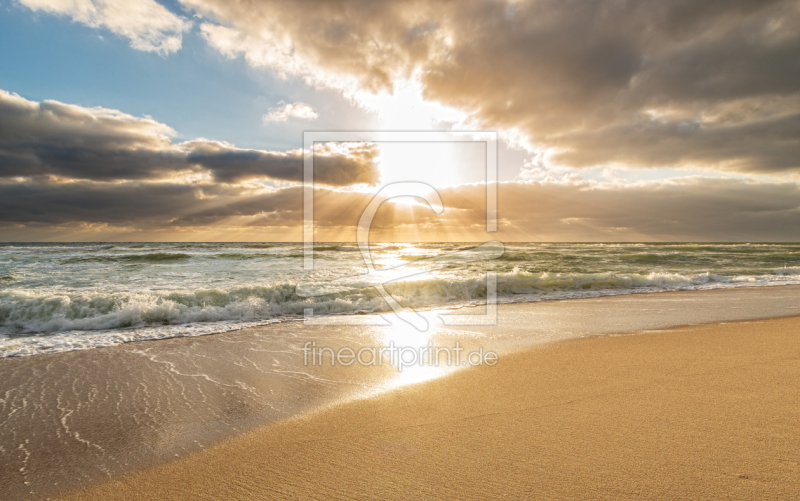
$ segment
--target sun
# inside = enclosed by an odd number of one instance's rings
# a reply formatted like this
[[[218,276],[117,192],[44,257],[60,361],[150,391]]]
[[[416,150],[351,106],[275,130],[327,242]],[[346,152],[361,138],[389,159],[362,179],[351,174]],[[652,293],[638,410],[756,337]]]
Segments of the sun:
[[[381,182],[386,183],[409,181],[422,182],[436,188],[483,181],[485,177],[485,144],[477,142],[377,142],[380,153],[377,160],[381,174]]]

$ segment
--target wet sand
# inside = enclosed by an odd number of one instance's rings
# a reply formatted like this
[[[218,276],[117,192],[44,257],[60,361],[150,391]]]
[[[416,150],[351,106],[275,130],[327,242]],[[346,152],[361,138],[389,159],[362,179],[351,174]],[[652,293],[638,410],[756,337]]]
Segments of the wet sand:
[[[800,317],[774,320],[688,327],[659,333],[600,337],[557,343],[504,357],[497,366],[466,369],[433,381],[402,387],[373,398],[354,401],[319,412],[275,423],[175,461],[76,492],[64,499],[98,500],[119,499],[617,499],[796,499],[800,492]]]
[[[394,367],[311,367],[303,365],[301,347],[310,340],[331,347],[381,346],[393,341],[397,344],[451,346],[457,341],[468,350],[478,347],[499,352],[502,366],[513,365],[513,353],[572,339],[724,321],[763,319],[800,314],[800,286],[634,295],[507,305],[500,305],[497,326],[447,326],[435,323],[429,332],[421,333],[403,326],[311,326],[300,323],[288,323],[209,336],[134,343],[109,348],[27,357],[0,359],[0,499],[39,499],[178,460],[230,439],[294,417],[311,415],[348,402],[371,399],[387,391],[447,374],[452,369],[423,367],[399,373]],[[482,313],[482,308],[459,310],[459,314]]]

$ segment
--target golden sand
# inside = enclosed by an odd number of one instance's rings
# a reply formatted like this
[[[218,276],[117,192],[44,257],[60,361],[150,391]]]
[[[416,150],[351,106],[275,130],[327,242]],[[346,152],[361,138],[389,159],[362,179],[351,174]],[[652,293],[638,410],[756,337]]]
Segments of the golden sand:
[[[401,388],[374,398],[354,401],[308,415],[276,423],[226,441],[210,449],[71,493],[66,499],[84,500],[135,499],[410,499],[800,499],[800,317],[762,321],[690,327],[667,331],[564,342],[502,357],[496,366],[467,369],[437,380]]]

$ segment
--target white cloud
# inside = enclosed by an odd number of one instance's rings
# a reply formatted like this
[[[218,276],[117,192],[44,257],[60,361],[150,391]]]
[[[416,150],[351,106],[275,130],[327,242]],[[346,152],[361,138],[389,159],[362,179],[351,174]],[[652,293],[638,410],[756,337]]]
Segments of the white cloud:
[[[281,122],[286,121],[290,118],[312,121],[318,118],[318,113],[309,105],[301,102],[289,103],[284,103],[281,100],[278,107],[270,109],[268,113],[263,116],[264,122]]]
[[[252,67],[267,67],[275,71],[280,78],[308,74],[311,70],[292,54],[292,48],[291,44],[282,43],[278,38],[265,35],[257,39],[230,28],[205,22],[200,27],[201,34],[211,46],[227,57],[233,59],[242,54]]]
[[[68,16],[73,20],[93,28],[104,28],[120,36],[127,38],[134,49],[162,54],[167,54],[180,50],[182,43],[182,33],[190,28],[192,22],[174,14],[161,5],[152,0],[17,0],[23,5],[35,11],[41,11],[53,14]]]

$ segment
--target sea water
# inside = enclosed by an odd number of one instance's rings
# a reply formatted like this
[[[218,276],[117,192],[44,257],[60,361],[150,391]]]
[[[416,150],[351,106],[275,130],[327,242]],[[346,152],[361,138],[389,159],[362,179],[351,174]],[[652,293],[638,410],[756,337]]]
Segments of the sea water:
[[[420,309],[456,307],[485,303],[487,292],[486,272],[496,272],[498,302],[525,302],[664,291],[800,284],[800,243],[506,243],[499,258],[480,260],[445,259],[477,247],[475,243],[373,243],[365,254],[355,244],[315,243],[313,272],[304,271],[304,245],[295,243],[0,243],[0,357],[17,356],[110,346],[132,341],[212,334],[250,326],[300,319],[308,307],[317,315],[344,315],[390,312],[389,306],[374,285],[386,282],[385,274],[367,274],[366,260],[377,270],[395,270],[385,289],[403,306]]]

